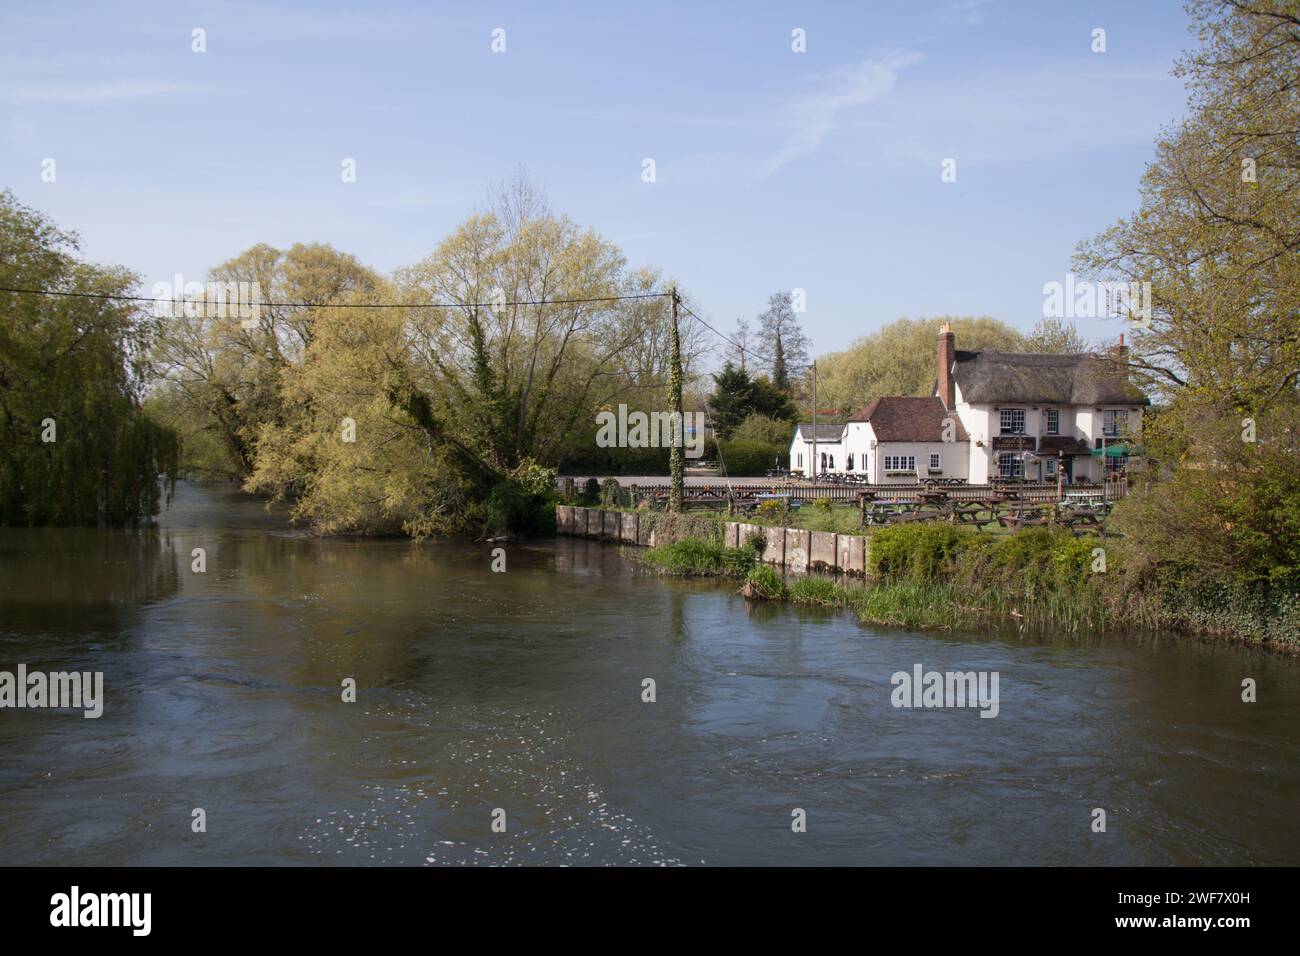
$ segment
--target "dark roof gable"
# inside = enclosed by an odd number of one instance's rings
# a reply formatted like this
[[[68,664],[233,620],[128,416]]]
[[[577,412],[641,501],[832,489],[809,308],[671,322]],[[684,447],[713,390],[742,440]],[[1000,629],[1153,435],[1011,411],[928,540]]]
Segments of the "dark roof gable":
[[[845,427],[844,423],[834,424],[818,423],[816,427],[816,437],[819,442],[826,441],[837,442],[841,440]],[[813,427],[810,423],[799,423],[797,427],[797,434],[807,441],[812,441]]]
[[[1011,353],[994,350],[965,351],[957,350],[955,354],[955,378],[963,401],[980,404],[1009,403],[1028,403],[1074,405],[1120,404],[1149,404],[1149,400],[1125,379],[1123,366],[1115,361],[1093,353]]]
[[[949,413],[938,396],[926,397],[878,397],[864,409],[851,417],[851,421],[869,422],[878,442],[943,442],[944,420],[950,417],[955,427],[953,440],[963,442],[969,438],[957,416]]]

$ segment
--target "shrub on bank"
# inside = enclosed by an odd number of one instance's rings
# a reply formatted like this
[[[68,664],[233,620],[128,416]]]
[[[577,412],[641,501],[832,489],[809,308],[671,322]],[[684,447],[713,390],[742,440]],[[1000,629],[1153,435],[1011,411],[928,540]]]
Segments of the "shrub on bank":
[[[1300,651],[1300,595],[1284,589],[1188,577],[1166,567],[1138,564],[1121,540],[1074,536],[1064,529],[1030,528],[1007,535],[978,534],[952,525],[897,525],[872,534],[870,570],[875,582],[847,590],[831,578],[809,574],[787,585],[778,570],[758,562],[754,540],[735,550],[721,544],[721,524],[696,516],[670,516],[700,522],[713,537],[686,539],[643,553],[668,573],[745,577],[742,593],[754,598],[852,609],[863,623],[903,627],[954,628],[997,619],[1068,633],[1081,630],[1138,628],[1194,632]],[[1106,553],[1106,571],[1094,570],[1097,547]]]
[[[706,541],[721,546],[725,527],[724,522],[716,515],[706,512],[671,513],[638,510],[640,527],[644,535],[653,534],[657,543],[666,544],[690,538]]]
[[[646,561],[659,567],[667,573],[691,576],[741,576],[750,572],[756,561],[754,552],[744,549],[724,547],[720,542],[691,538],[680,540],[644,551],[642,556]]]
[[[958,556],[975,535],[968,529],[937,522],[916,522],[883,528],[870,535],[870,572],[874,577],[887,581],[907,580],[917,583],[932,583],[950,575]]]
[[[789,595],[789,590],[781,577],[770,565],[756,564],[748,572],[742,592],[746,597],[763,600],[785,600]]]

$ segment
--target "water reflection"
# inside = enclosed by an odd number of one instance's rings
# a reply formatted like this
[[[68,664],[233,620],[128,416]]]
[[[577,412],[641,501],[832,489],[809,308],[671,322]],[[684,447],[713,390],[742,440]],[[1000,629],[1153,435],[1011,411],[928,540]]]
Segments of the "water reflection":
[[[150,533],[0,531],[0,669],[19,663],[104,670],[109,701],[99,722],[48,712],[0,711],[0,855],[6,862],[487,864],[512,863],[1251,863],[1300,861],[1300,838],[1289,823],[1300,789],[1295,721],[1300,685],[1296,662],[1246,650],[1152,640],[1090,641],[1052,635],[925,633],[863,629],[844,615],[743,602],[731,585],[658,579],[608,545],[577,539],[509,546],[507,572],[491,572],[491,546],[308,537],[232,489],[180,488],[175,506]],[[1000,717],[981,721],[975,711],[900,711],[889,706],[890,675],[918,663],[935,670],[999,670]],[[1240,703],[1241,677],[1259,681],[1260,704]],[[1089,832],[1093,806],[1108,809],[1109,833]],[[790,833],[791,808],[808,810],[808,833]],[[190,833],[192,808],[207,810],[209,834]],[[488,829],[494,807],[508,811],[508,833]],[[206,549],[207,573],[190,571],[192,549]],[[343,679],[356,680],[358,703],[341,701]],[[657,702],[641,702],[644,678],[656,680]]]

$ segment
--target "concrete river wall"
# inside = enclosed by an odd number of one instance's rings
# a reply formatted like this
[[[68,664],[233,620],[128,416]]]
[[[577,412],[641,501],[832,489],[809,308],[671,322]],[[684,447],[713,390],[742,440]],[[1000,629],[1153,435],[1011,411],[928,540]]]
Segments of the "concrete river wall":
[[[762,561],[793,573],[820,571],[864,576],[868,565],[870,540],[865,536],[774,527],[732,521],[721,523],[723,543],[728,547],[750,547],[756,535],[762,542],[760,557]],[[636,546],[653,547],[680,539],[685,534],[662,521],[660,513],[628,512],[560,505],[556,507],[557,534],[591,538]]]

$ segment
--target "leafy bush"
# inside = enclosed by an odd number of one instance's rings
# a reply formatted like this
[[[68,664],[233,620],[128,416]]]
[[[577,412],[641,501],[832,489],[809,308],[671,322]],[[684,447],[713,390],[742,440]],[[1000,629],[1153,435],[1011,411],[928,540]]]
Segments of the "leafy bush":
[[[783,518],[787,513],[788,509],[786,503],[782,501],[773,499],[761,501],[755,509],[754,513],[756,517],[770,519]]]
[[[780,575],[771,567],[767,565],[758,564],[749,569],[743,593],[748,597],[764,600],[784,600],[788,595],[788,590]]]
[[[770,417],[756,412],[747,416],[731,436],[734,441],[757,442],[788,449],[794,433],[794,424],[789,420]]]
[[[883,580],[908,580],[918,583],[932,583],[950,574],[961,551],[971,540],[974,534],[968,529],[937,522],[917,522],[891,526],[876,531],[870,538],[870,570],[872,575]]]
[[[620,485],[617,479],[612,477],[608,477],[601,482],[600,491],[600,503],[603,508],[617,508],[620,504]]]
[[[719,442],[720,456],[728,474],[732,476],[761,476],[774,467],[778,461],[785,462],[788,457],[788,446],[762,442],[737,440]]]
[[[522,466],[516,470],[513,476],[515,481],[528,493],[538,498],[547,498],[555,495],[557,478],[558,473],[556,469],[543,466],[531,458],[526,460]]]

